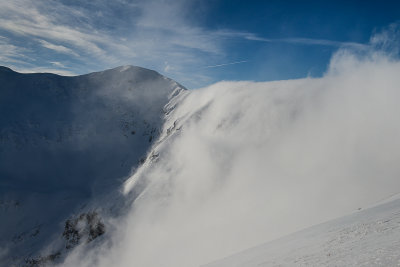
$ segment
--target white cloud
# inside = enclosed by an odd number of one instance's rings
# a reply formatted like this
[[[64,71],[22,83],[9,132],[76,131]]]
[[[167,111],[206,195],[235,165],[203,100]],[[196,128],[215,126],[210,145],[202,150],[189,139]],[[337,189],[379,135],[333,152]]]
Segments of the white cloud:
[[[74,10],[54,1],[47,2],[39,1],[15,0],[17,1],[0,1],[0,28],[12,33],[36,38],[52,40],[58,42],[64,42],[68,44],[79,48],[87,52],[89,51],[97,55],[101,55],[105,53],[98,45],[96,41],[101,42],[101,37],[91,33],[87,32],[85,28],[77,29],[61,23],[57,20],[63,20],[62,14],[73,19],[77,14]],[[55,16],[59,11],[60,17]],[[50,14],[50,11],[55,12]]]
[[[49,62],[55,66],[63,68],[66,68],[66,66],[60,62],[52,61],[54,62]]]
[[[27,68],[13,67],[12,69],[21,73],[51,73],[66,76],[73,76],[77,75],[75,72],[67,70],[59,69],[60,68],[42,67],[33,67]],[[57,64],[54,64],[55,66],[60,67],[62,67]]]
[[[400,26],[398,21],[397,23],[393,23],[391,24],[386,28],[379,32],[377,32],[373,35],[372,36],[370,40],[371,45],[378,49],[385,51],[385,53],[389,53],[393,56],[398,56],[400,49],[399,45],[400,43]]]
[[[55,51],[58,52],[72,55],[78,57],[79,57],[79,55],[70,49],[64,46],[60,45],[56,45],[48,42],[44,40],[39,40],[40,44],[44,47]]]
[[[14,45],[9,42],[8,38],[0,36],[0,52],[1,50],[0,57],[0,61],[8,63],[20,63],[24,64],[25,63],[22,59],[30,58],[24,54],[30,52],[29,49],[24,48],[20,47]]]
[[[141,4],[142,15],[137,22],[138,30],[143,34],[154,34],[154,30],[157,33],[156,38],[164,39],[168,41],[167,43],[190,49],[194,49],[210,53],[221,53],[221,49],[215,39],[217,35],[211,31],[207,31],[201,28],[194,26],[190,26],[190,23],[184,19],[184,15],[189,12],[186,8],[184,1],[146,1]]]
[[[164,68],[164,72],[168,72],[167,73],[173,69],[173,67],[172,66],[167,63],[169,62],[165,62],[164,65],[165,65]]]
[[[138,182],[147,186],[135,201],[129,214],[115,228],[119,230],[111,236],[114,247],[106,246],[87,251],[78,249],[65,261],[65,266],[185,266],[197,266],[300,229],[353,211],[398,192],[400,169],[400,143],[396,141],[400,135],[399,106],[400,62],[382,53],[369,50],[366,54],[353,53],[351,49],[344,49],[335,54],[328,71],[322,78],[279,81],[262,83],[246,82],[221,82],[206,88],[186,92],[171,103],[177,107],[169,114],[164,129],[163,142],[153,148],[158,155],[157,161],[141,167],[126,185],[127,192]],[[165,134],[174,124],[179,129],[172,135]]]

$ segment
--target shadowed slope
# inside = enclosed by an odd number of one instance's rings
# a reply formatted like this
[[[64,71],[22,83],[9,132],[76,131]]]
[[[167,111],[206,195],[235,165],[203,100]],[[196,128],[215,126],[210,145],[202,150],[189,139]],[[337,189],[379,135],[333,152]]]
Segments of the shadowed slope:
[[[0,247],[8,247],[10,253],[26,257],[39,249],[54,232],[60,231],[59,226],[75,209],[91,200],[118,188],[130,173],[146,156],[147,151],[157,137],[163,124],[164,106],[172,96],[183,90],[182,86],[154,71],[132,66],[124,66],[113,69],[75,77],[67,77],[51,74],[21,74],[4,67],[0,67],[0,218]]]

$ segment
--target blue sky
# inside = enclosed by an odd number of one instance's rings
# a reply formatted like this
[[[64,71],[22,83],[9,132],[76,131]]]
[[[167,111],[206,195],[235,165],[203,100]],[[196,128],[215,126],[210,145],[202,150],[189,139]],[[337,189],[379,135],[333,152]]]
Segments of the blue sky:
[[[299,78],[308,76],[319,77],[326,69],[331,56],[340,46],[363,50],[368,47],[371,35],[400,20],[400,1],[268,1],[208,0],[188,1],[178,0],[170,1],[156,0],[140,1],[118,0],[111,1],[105,0],[82,1],[74,0],[0,0],[0,64],[24,72],[53,72],[66,75],[82,74],[123,65],[136,65],[156,70],[190,88],[197,88],[222,80],[245,80],[264,81]]]

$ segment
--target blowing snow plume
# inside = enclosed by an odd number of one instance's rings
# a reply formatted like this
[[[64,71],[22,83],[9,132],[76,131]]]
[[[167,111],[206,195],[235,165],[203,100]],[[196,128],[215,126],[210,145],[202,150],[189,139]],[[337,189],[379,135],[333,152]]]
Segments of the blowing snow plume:
[[[126,197],[134,196],[132,208],[124,219],[114,225],[116,230],[107,246],[98,247],[88,251],[77,250],[63,263],[68,266],[197,266],[314,224],[340,216],[371,204],[399,191],[400,181],[400,144],[397,140],[400,135],[399,104],[400,64],[396,56],[373,48],[388,41],[381,35],[372,39],[370,51],[339,50],[333,57],[328,70],[323,77],[260,83],[250,82],[221,82],[203,89],[183,92],[170,101],[162,134],[149,153],[151,159],[139,168],[123,187]]]

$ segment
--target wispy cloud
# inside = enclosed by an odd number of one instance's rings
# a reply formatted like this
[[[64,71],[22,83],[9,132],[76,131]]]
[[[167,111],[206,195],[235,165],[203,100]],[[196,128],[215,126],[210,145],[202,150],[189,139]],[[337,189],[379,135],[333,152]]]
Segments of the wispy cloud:
[[[39,40],[40,44],[44,47],[55,51],[61,53],[63,53],[71,55],[78,57],[79,55],[72,50],[64,46],[60,45],[56,45],[48,42],[44,40]]]
[[[98,55],[104,54],[104,50],[99,47],[99,44],[106,41],[101,35],[89,32],[85,23],[81,24],[79,28],[72,25],[63,24],[67,17],[73,20],[77,20],[83,15],[73,9],[54,1],[47,2],[39,1],[15,0],[17,1],[0,1],[0,28],[13,34],[17,35],[42,39],[52,40],[53,42],[64,43],[68,46],[75,47],[87,52],[94,53]],[[47,43],[41,43],[46,47],[54,50],[58,49],[53,45],[49,45],[48,41]],[[59,48],[57,52],[61,52]]]
[[[8,38],[1,36],[0,37],[0,52],[1,50],[0,57],[0,61],[3,62],[10,64],[11,63],[24,64],[25,62],[24,60],[28,58],[27,53],[31,51],[28,49],[11,44]]]
[[[63,68],[66,68],[66,66],[60,62],[53,61],[49,63],[53,64],[55,66]]]
[[[66,76],[74,76],[78,74],[72,71],[66,70],[64,70],[56,67],[61,67],[57,65],[54,65],[56,66],[52,68],[50,67],[38,67],[22,68],[18,68],[18,72],[23,73],[51,73]]]

